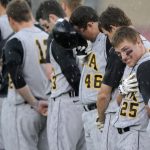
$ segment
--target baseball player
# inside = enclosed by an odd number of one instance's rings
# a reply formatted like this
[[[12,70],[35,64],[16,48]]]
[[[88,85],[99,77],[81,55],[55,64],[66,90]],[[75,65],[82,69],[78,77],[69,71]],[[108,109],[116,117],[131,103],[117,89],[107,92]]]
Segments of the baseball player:
[[[52,80],[51,101],[51,107],[48,116],[48,123],[47,125],[49,130],[48,134],[49,142],[49,148],[55,150],[86,150],[84,135],[84,130],[82,122],[82,116],[83,108],[79,100],[78,96],[80,76],[80,71],[76,62],[76,60],[73,54],[72,48],[76,46],[76,33],[71,25],[66,20],[62,19],[57,22],[53,29],[53,36],[54,38],[50,44],[50,61],[53,67],[54,73]],[[61,38],[64,48],[59,44]]]
[[[4,48],[4,63],[6,64],[7,70],[10,76],[11,81],[14,85],[9,88],[7,99],[3,104],[2,111],[2,127],[5,149],[8,150],[38,150],[38,145],[40,142],[40,136],[43,132],[45,128],[46,124],[46,119],[44,115],[47,111],[48,104],[47,101],[49,96],[50,88],[49,82],[45,74],[44,69],[44,65],[45,59],[44,55],[46,47],[46,41],[48,37],[46,33],[39,29],[35,27],[33,23],[31,10],[26,1],[22,0],[13,0],[8,4],[7,9],[7,13],[9,20],[10,25],[16,33],[8,40]],[[46,148],[48,150],[48,144]]]
[[[99,130],[96,124],[97,117],[98,117],[96,104],[97,96],[98,92],[101,87],[101,85],[105,71],[107,57],[108,51],[110,47],[108,49],[107,40],[108,40],[104,34],[99,31],[98,24],[98,17],[95,11],[90,7],[84,6],[80,6],[73,12],[70,18],[70,22],[74,25],[74,28],[84,36],[86,40],[90,40],[92,43],[91,47],[92,51],[88,57],[87,56],[87,61],[85,61],[81,76],[79,92],[80,99],[82,102],[85,109],[83,113],[82,118],[84,123],[85,135],[87,147],[88,150],[98,150],[100,149],[101,141],[101,130]]]
[[[56,22],[59,18],[63,18],[67,16],[66,15],[63,10],[59,3],[56,1],[51,1],[47,0],[47,1],[42,2],[37,10],[36,14],[36,18],[37,20],[43,28],[45,31],[49,33],[49,36],[47,42],[46,60],[47,64],[48,67],[46,67],[47,69],[46,70],[49,81],[50,79],[51,81],[51,77],[52,67],[50,66],[49,49],[49,45],[53,37],[51,33],[51,31]],[[50,67],[51,69],[49,69]]]
[[[113,127],[111,123],[115,114],[117,110],[116,98],[118,90],[117,88],[120,83],[120,81],[122,77],[124,71],[125,65],[116,54],[113,48],[110,51],[110,55],[107,64],[106,71],[98,98],[97,102],[98,106],[99,116],[99,122],[104,123],[103,135],[102,136],[103,138],[102,145],[101,145],[103,150],[108,150],[108,149],[112,150],[115,149],[116,144],[114,144],[118,141],[117,138],[118,132],[115,127]],[[132,26],[132,22],[131,21],[128,17],[120,8],[114,7],[109,7],[100,15],[99,20],[99,24],[103,32],[108,35],[108,36],[111,42],[112,38],[112,37],[118,27],[125,26]],[[145,38],[141,36],[145,47],[150,49],[150,44]],[[128,86],[127,90],[131,90]],[[130,78],[128,82],[129,84],[130,80]]]
[[[55,23],[58,18],[64,18],[66,15],[61,7],[57,1],[51,1],[47,0],[47,1],[42,2],[37,10],[36,15],[36,20],[39,21],[40,25],[43,27],[46,32],[50,33]]]
[[[70,66],[75,63],[75,58],[71,55],[67,63],[66,58],[66,57],[65,53],[70,55],[73,52],[67,52],[65,48],[59,46],[59,44],[52,44],[53,46],[52,50],[55,52],[54,56],[51,53],[51,48],[49,48],[53,39],[53,34],[50,33],[48,40],[47,62],[51,62],[54,71],[56,67],[56,71],[55,73],[57,77],[57,79],[55,82],[55,76],[53,76],[52,89],[52,100],[50,97],[49,102],[49,104],[47,124],[48,129],[47,130],[49,148],[54,150],[63,149],[69,150],[72,149],[76,150],[79,149],[85,149],[85,144],[83,126],[82,127],[81,117],[80,113],[83,108],[80,106],[75,106],[79,104],[78,103],[74,104],[73,101],[76,98],[78,102],[78,98],[74,95],[73,87],[74,88],[76,89],[76,93],[78,93],[78,84],[80,78],[80,74],[78,68],[74,70]],[[51,32],[51,30],[56,23],[59,18],[63,18],[66,16],[63,10],[58,2],[54,1],[46,1],[42,3],[38,9],[37,13],[37,17],[39,20],[42,26],[46,28],[47,32]],[[55,32],[56,31],[54,35],[58,34],[57,38],[58,40],[61,36],[61,42],[63,42],[63,44],[68,44],[68,40],[66,41],[64,40],[68,33],[69,34],[69,27],[67,30],[64,25],[65,33],[62,34],[59,30],[56,29],[62,29],[60,28],[56,28]],[[70,84],[71,80],[70,82],[71,77],[74,73],[75,75],[73,79],[76,78],[74,82]],[[58,107],[58,104],[61,100],[64,106],[61,105],[59,109]],[[61,68],[64,72],[57,72],[57,68]],[[64,118],[58,118],[59,112],[57,112],[61,110],[63,111],[60,113],[60,117],[64,116],[62,117]],[[75,120],[77,122],[77,126],[75,130],[74,124]],[[67,116],[70,120],[70,123],[68,124]],[[60,22],[61,27],[62,26],[64,22]],[[55,56],[57,54],[59,58],[59,60],[56,59],[57,56]],[[69,74],[70,70],[68,69],[72,69],[71,74]],[[57,102],[53,104],[53,103],[56,98]],[[65,85],[64,89],[61,87]],[[64,136],[64,138],[63,139],[60,137]],[[68,113],[64,111],[69,111],[69,113]],[[57,53],[59,53],[60,50],[60,54],[59,55]],[[72,62],[70,64],[70,61],[74,61]],[[73,46],[73,43],[70,45]],[[63,59],[64,56],[65,61]],[[60,62],[63,60],[64,62]],[[68,64],[68,66],[65,65]],[[58,126],[55,125],[58,124]],[[71,40],[70,38],[69,41]],[[60,49],[57,48],[59,47]],[[67,81],[66,79],[67,76]],[[63,108],[66,107],[68,108]]]
[[[6,7],[8,3],[11,0],[0,0],[0,70],[1,78],[0,76],[1,80],[0,93],[0,119],[1,117],[1,110],[2,104],[4,100],[7,95],[8,89],[8,80],[3,77],[2,78],[2,74],[6,74],[3,72],[5,72],[3,68],[2,70],[2,49],[4,45],[6,39],[11,35],[12,31],[11,27],[10,27],[6,13]],[[4,145],[2,140],[1,125],[1,120],[0,123],[0,149],[4,149]]]
[[[149,73],[148,68],[150,60],[150,54],[149,54],[144,46],[140,36],[138,32],[132,28],[128,27],[121,27],[121,28],[117,30],[113,37],[112,42],[114,46],[116,52],[123,62],[127,64],[123,77],[123,85],[127,78],[128,81],[129,76],[134,76],[130,74],[133,74],[134,72],[138,82],[138,87],[136,92],[129,92],[128,94],[124,94],[122,99],[121,101],[120,108],[117,113],[116,117],[114,119],[113,123],[114,125],[117,129],[119,134],[117,143],[116,150],[148,150],[150,146],[150,136],[149,138],[148,133],[146,130],[149,120],[148,113],[150,109],[148,105],[149,97],[150,96],[149,91],[149,85],[146,83],[149,82]]]

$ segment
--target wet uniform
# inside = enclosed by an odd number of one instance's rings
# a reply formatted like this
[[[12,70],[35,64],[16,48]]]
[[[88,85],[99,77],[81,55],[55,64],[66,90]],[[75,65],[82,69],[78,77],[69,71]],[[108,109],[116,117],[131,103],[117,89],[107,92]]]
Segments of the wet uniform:
[[[28,85],[34,97],[38,100],[48,100],[49,96],[50,95],[46,94],[50,92],[50,85],[44,71],[44,53],[46,53],[46,42],[48,35],[44,32],[34,26],[30,28],[25,28],[21,30],[12,36],[7,42],[4,48],[5,63],[8,69],[9,75],[10,73],[9,87],[7,99],[3,104],[2,111],[2,128],[4,139],[5,146],[7,150],[38,150],[38,145],[40,142],[40,135],[42,135],[44,130],[46,126],[46,118],[40,114],[30,106],[16,90],[22,88],[27,85]],[[46,146],[45,149],[49,149]],[[47,146],[46,144],[43,145]]]
[[[106,71],[105,76],[104,74],[103,84],[105,84],[113,88],[112,94],[111,96],[111,100],[108,107],[106,111],[106,115],[104,127],[102,136],[103,142],[102,140],[102,145],[101,145],[103,150],[115,150],[117,141],[118,141],[118,132],[116,128],[112,125],[112,121],[113,121],[115,114],[117,111],[119,107],[118,106],[116,103],[116,98],[118,91],[118,89],[117,88],[120,83],[121,79],[122,78],[125,67],[125,65],[117,55],[115,52],[116,51],[112,48],[111,47],[110,54],[110,55],[107,62]],[[141,38],[143,42],[146,49],[150,49],[150,44],[148,40],[141,35]]]
[[[57,44],[55,40],[52,40],[49,51],[51,65],[52,65],[54,74],[52,80],[52,84],[51,97],[49,101],[50,103],[49,108],[47,125],[48,129],[48,136],[49,148],[53,150],[86,150],[86,148],[84,136],[84,131],[82,121],[82,116],[83,108],[79,100],[78,94],[80,77],[80,71],[77,64],[72,50],[67,50],[59,45]]]
[[[0,62],[1,60],[0,64],[2,61],[2,49],[4,45],[5,41],[11,34],[13,32],[9,24],[8,18],[7,15],[4,15],[0,16]],[[6,77],[2,77],[2,74],[5,74],[5,69],[3,69],[3,70],[0,74],[0,82],[1,86],[0,91],[0,119],[1,117],[1,110],[2,104],[4,100],[7,95],[8,89],[8,79],[6,75]],[[1,133],[1,125],[0,128],[0,149],[3,149],[4,147],[2,140]]]
[[[96,123],[96,119],[98,115],[96,107],[97,96],[100,89],[103,78],[104,72],[105,74],[105,69],[107,61],[106,44],[106,37],[103,33],[99,33],[97,36],[96,40],[92,44],[92,52],[88,57],[87,63],[86,61],[85,64],[84,64],[81,76],[79,92],[80,99],[85,109],[84,113],[82,114],[82,118],[84,125],[86,142],[87,146],[87,150],[99,150],[101,143],[101,133],[99,129],[97,128]]]
[[[150,95],[147,95],[147,89],[146,82],[140,81],[142,80],[144,76],[141,76],[141,69],[143,70],[140,65],[143,64],[141,65],[147,66],[147,64],[146,63],[150,61],[150,55],[149,53],[145,53],[140,59],[134,67],[126,67],[123,77],[123,79],[127,78],[130,74],[135,72],[138,80],[139,88],[138,92],[131,92],[123,97],[120,107],[115,117],[114,116],[113,124],[117,129],[119,134],[118,137],[118,141],[116,146],[116,150],[148,150],[150,146],[150,137],[148,136],[147,127],[149,122],[149,118],[147,112],[145,108],[145,103],[147,104],[149,99],[147,99]]]

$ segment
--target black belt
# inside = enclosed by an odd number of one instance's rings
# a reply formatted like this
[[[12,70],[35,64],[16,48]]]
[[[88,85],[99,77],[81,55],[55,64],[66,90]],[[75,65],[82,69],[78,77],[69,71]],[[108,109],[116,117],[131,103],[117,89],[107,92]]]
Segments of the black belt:
[[[61,96],[65,94],[68,94],[70,98],[75,97],[77,97],[79,95],[74,92],[76,91],[68,91],[68,92],[60,94],[59,96],[53,98],[54,102],[56,99],[56,98]]]
[[[119,134],[124,134],[122,133],[126,132],[130,131],[130,127],[125,127],[127,128],[117,128]]]
[[[90,111],[96,109],[97,109],[97,107],[96,103],[90,103],[92,104],[84,105],[85,112],[86,111]]]

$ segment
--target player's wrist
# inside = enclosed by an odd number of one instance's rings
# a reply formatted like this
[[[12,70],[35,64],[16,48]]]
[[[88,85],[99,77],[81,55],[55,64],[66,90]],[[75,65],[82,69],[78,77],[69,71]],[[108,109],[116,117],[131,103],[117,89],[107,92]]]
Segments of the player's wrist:
[[[97,128],[101,130],[102,131],[101,129],[105,128],[104,127],[104,122],[102,120],[101,122],[98,116],[96,119],[96,124]]]
[[[33,109],[34,108],[37,112],[38,110],[39,102],[40,101],[36,100],[34,101],[33,101],[31,105]]]

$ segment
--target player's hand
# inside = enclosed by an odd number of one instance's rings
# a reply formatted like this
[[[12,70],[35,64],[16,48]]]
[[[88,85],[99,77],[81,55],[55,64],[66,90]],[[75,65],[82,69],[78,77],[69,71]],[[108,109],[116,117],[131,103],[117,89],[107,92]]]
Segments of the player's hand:
[[[48,106],[48,102],[44,100],[39,100],[41,101],[36,101],[33,106],[34,109],[44,116],[47,116]]]
[[[86,46],[79,46],[73,49],[74,53],[78,58],[81,63],[81,64],[85,62],[88,55],[89,56],[90,55],[92,51],[91,44],[89,41],[87,48]]]
[[[129,77],[122,81],[122,82],[119,86],[119,91],[121,95],[126,95],[131,92],[137,92],[138,90],[138,84],[137,80],[136,75],[135,73],[132,73]]]
[[[103,132],[104,124],[102,121],[101,123],[98,116],[96,119],[96,125],[98,129],[102,132]]]
[[[92,51],[91,42],[90,43],[89,41],[87,46],[78,46],[73,49],[75,54],[78,56],[85,56],[89,55]]]

